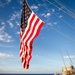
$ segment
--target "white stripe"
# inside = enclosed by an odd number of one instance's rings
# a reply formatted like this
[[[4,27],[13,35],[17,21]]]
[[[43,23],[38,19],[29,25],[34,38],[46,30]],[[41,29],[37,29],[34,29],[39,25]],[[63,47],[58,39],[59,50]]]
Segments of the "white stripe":
[[[28,41],[27,46],[31,47],[30,46],[30,43],[32,39],[33,39],[36,34],[37,30],[40,25],[42,21],[40,20],[36,26],[34,32],[32,36]],[[30,48],[28,51],[29,51],[28,54],[30,52]],[[28,58],[29,58],[29,57],[28,56]]]
[[[36,26],[34,32],[32,36],[28,41],[27,45],[29,45],[31,41],[34,37],[36,34],[37,30],[40,25],[42,21],[40,20]]]
[[[26,41],[29,37],[32,32],[34,25],[37,19],[37,16],[36,16],[31,25],[30,31],[29,31],[27,36],[26,37],[24,41],[24,45]],[[28,21],[28,23],[29,23],[29,22]]]
[[[21,45],[20,54],[22,51],[23,46],[22,48],[22,46],[24,45]]]
[[[34,13],[32,12],[28,20],[28,24],[22,37],[22,41],[30,25],[29,24],[30,21]]]
[[[22,63],[23,67],[25,67],[25,68],[26,70],[27,68],[28,60],[27,62],[25,59]],[[24,62],[25,64],[25,66],[24,66]],[[26,61],[26,63],[25,62]]]
[[[22,51],[22,49],[20,49],[20,54]]]
[[[28,61],[30,57],[29,53],[30,51],[30,47],[28,47],[27,53],[27,57],[26,61]]]
[[[21,56],[19,57],[22,58],[25,54],[26,56],[26,51],[27,50],[23,51]]]
[[[22,65],[24,67],[25,60],[23,60]]]

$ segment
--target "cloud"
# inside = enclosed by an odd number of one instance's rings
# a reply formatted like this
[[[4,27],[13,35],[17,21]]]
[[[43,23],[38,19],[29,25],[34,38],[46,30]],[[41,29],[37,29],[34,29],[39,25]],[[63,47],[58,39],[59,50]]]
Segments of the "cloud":
[[[48,13],[45,13],[47,14],[43,13],[42,16],[44,17],[48,17],[52,14]]]
[[[7,22],[10,26],[12,29],[14,25],[13,25],[12,21],[15,20],[15,19],[20,17],[20,12],[18,12],[14,11],[14,12],[10,18]],[[18,24],[20,23],[16,22],[17,25],[20,25]]]
[[[52,27],[54,26],[58,26],[58,22],[49,22],[45,25]]]
[[[23,2],[22,0],[18,0],[18,1],[21,5]]]
[[[19,30],[16,34],[20,34]]]
[[[50,22],[46,24],[48,25],[47,26],[53,27],[52,26],[54,25]]]
[[[59,18],[62,18],[64,16],[60,15]]]
[[[10,21],[14,20],[17,16],[17,13],[15,14],[16,13],[12,14],[11,19],[10,17]]]
[[[15,57],[14,56],[13,54],[9,54],[3,53],[0,52],[0,59],[11,58]]]
[[[16,26],[20,26],[20,23],[18,22],[14,22],[18,25]]]
[[[2,21],[1,24],[4,25],[5,25],[5,22]]]
[[[13,28],[13,23],[11,21],[7,21],[7,23],[11,26],[9,27]]]
[[[39,55],[37,53],[35,57],[39,57]]]
[[[55,22],[52,24],[56,25],[59,23]]]
[[[51,9],[53,13],[54,11],[55,13],[55,9]]]
[[[6,5],[7,5],[12,1],[10,0],[5,0],[5,2],[3,2],[0,0],[0,6],[3,7]]]
[[[0,0],[0,6],[3,6],[3,4]]]
[[[16,18],[20,18],[21,14],[20,10],[19,12],[14,11],[14,12],[11,17],[10,20],[11,21],[15,20]]]
[[[0,41],[7,42],[11,42],[12,40],[12,36],[11,36],[3,30],[6,28],[3,26],[0,28]]]
[[[11,1],[12,0],[6,0],[6,1],[8,5]]]
[[[14,47],[14,46],[2,44],[0,44],[0,48],[1,47],[5,48],[4,47],[10,48]]]
[[[14,11],[14,12],[11,16],[9,20],[7,20],[7,22],[10,26],[12,29],[13,27],[14,26],[12,22],[16,19],[19,18],[20,18],[21,14],[22,13],[18,12]],[[17,26],[18,25],[19,26],[20,25],[19,22],[15,22]]]
[[[38,6],[33,5],[32,7],[31,5],[31,9],[38,9]]]
[[[68,58],[75,58],[75,55],[70,55],[72,56],[65,56],[63,57],[67,59]]]

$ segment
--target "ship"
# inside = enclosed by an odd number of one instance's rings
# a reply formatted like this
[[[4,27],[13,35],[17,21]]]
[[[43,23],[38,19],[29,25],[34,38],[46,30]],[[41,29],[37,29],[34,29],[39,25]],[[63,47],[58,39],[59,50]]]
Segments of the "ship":
[[[75,70],[74,66],[66,66],[68,67],[63,67],[62,70],[62,75],[75,75]]]
[[[71,65],[70,66],[66,66],[64,60],[63,58],[63,60],[65,67],[62,68],[62,75],[75,75],[75,69],[73,65],[73,63],[69,54],[67,50],[65,51],[67,52],[70,62]]]
[[[61,53],[62,59],[63,59],[63,63],[64,63],[65,67],[62,68],[62,73],[57,73],[53,75],[75,75],[75,67],[73,66],[73,63],[69,55],[68,52],[67,53],[70,60],[71,65],[70,66],[67,66],[65,65],[65,62],[63,58],[62,53]],[[66,50],[67,51],[67,50]]]

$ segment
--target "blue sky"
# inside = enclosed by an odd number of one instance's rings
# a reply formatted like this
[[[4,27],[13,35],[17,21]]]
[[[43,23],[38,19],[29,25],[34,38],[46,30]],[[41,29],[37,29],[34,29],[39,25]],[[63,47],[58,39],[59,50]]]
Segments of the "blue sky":
[[[63,58],[67,67],[68,66],[70,65],[70,61],[68,55],[66,51],[67,50],[72,60],[74,67],[75,65],[75,0],[27,0],[27,1],[29,5],[33,12],[34,11],[37,15],[37,16],[41,18],[45,23],[40,32],[39,36],[34,40],[33,47],[32,58],[30,62],[30,66],[28,70],[24,70],[22,66],[21,61],[19,55],[19,40],[20,42],[19,33],[20,26],[21,14],[23,0],[0,0],[0,73],[51,73],[60,72],[62,71],[62,67],[64,67],[64,64],[62,59],[63,56]],[[62,57],[61,56],[60,50],[62,53]]]

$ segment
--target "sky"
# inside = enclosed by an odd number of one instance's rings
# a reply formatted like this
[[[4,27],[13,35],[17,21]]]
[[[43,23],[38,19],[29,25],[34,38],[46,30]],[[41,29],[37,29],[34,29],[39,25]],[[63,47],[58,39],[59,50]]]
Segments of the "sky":
[[[51,73],[62,72],[62,68],[65,66],[63,62],[63,59],[66,65],[66,66],[70,66],[71,64],[75,67],[75,0],[27,0],[28,4],[32,10],[39,18],[45,22],[45,23],[40,32],[40,33],[36,39],[34,40],[33,45],[32,58],[30,62],[30,65],[28,70],[24,70],[24,69],[21,62],[19,53],[20,45],[20,39],[19,35],[20,31],[20,24],[21,18],[22,6],[23,0],[0,0],[0,73],[25,73],[23,74],[30,73]],[[71,61],[70,61],[69,56],[71,59]],[[71,62],[72,61],[72,63]]]

